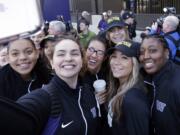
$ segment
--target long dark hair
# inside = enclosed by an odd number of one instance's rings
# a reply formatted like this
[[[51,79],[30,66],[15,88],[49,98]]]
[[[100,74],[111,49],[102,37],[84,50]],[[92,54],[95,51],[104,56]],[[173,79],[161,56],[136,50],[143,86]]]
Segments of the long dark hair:
[[[43,59],[43,58],[39,56],[35,65],[31,72],[31,75],[35,74],[39,80],[40,79],[43,83],[48,83],[51,78],[51,72],[47,66],[47,65]],[[37,51],[37,50],[33,41],[29,38],[24,38],[24,40],[26,40],[30,42],[35,50]],[[12,42],[13,42],[13,41],[9,43],[8,46],[8,51],[10,47]]]

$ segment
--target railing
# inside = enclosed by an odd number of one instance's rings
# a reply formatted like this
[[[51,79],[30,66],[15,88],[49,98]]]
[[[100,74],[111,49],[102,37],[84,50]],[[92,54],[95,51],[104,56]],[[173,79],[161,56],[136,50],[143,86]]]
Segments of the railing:
[[[175,7],[176,9],[176,13],[179,14],[180,14],[180,0],[135,0],[136,10],[135,12],[138,13],[145,13],[162,14],[163,12],[163,10],[161,10],[165,7]]]

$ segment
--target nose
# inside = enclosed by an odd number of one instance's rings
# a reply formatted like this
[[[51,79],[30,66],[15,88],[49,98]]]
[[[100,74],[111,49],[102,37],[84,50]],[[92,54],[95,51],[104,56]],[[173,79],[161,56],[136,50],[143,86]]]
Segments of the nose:
[[[71,61],[72,60],[72,56],[70,54],[66,54],[65,59],[65,61]]]
[[[94,57],[98,56],[97,55],[97,52],[95,51],[94,51],[91,56]]]
[[[19,58],[20,59],[26,59],[26,54],[22,53],[20,53]]]
[[[146,59],[150,57],[149,53],[147,52],[149,51],[145,51],[144,54],[144,58]]]
[[[114,65],[121,65],[122,60],[120,59],[122,58],[114,58],[113,61]]]

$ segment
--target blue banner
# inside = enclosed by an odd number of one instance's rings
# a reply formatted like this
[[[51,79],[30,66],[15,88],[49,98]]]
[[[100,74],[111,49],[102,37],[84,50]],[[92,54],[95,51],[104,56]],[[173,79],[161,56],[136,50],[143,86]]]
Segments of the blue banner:
[[[70,0],[43,0],[43,16],[45,21],[49,21],[57,19],[57,16],[63,15],[64,19],[66,22],[70,20],[71,20],[70,14],[69,1]]]

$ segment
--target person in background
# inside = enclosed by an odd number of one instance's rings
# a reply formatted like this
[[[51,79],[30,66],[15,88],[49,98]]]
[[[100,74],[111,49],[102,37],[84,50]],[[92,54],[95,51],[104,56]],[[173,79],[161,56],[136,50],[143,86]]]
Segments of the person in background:
[[[41,41],[46,35],[44,30],[40,30],[40,31],[31,36],[31,38],[33,41],[36,47],[36,49],[40,50],[40,43]]]
[[[90,21],[91,17],[90,19],[90,13],[87,11],[82,11],[81,15],[77,22],[77,30],[78,34],[82,32],[80,29],[80,24],[81,20],[86,20],[90,25]]]
[[[105,30],[106,26],[107,28],[107,23],[108,17],[107,12],[103,12],[102,15],[102,17],[98,24],[98,28],[100,32]]]
[[[112,10],[108,10],[107,12],[108,18],[111,18],[112,16]]]
[[[146,94],[146,90],[140,77],[139,71],[138,54],[139,45],[129,40],[124,40],[115,46],[111,48],[107,51],[107,54],[110,55],[109,62],[111,71],[108,86],[108,91],[107,95],[108,101],[108,122],[109,126],[111,129],[112,135],[149,135],[149,131],[150,115],[149,107],[148,98]]]
[[[167,42],[171,53],[170,58],[172,60],[178,64],[180,65],[180,54],[178,55],[177,56],[177,51],[180,51],[180,49],[178,49],[178,47],[180,48],[180,34],[178,30],[177,32],[177,28],[179,24],[179,20],[178,17],[171,15],[172,16],[167,16],[164,20],[162,28],[163,33],[164,31],[164,36]],[[177,41],[177,45],[176,43]]]
[[[55,36],[51,35],[46,36],[40,43],[40,46],[42,50],[41,55],[41,57],[45,60],[47,65],[49,68],[50,69],[52,70],[52,66],[51,65],[53,53],[54,47],[54,45],[56,41],[57,40]]]
[[[134,13],[131,11],[124,11],[124,14],[123,12],[121,17],[124,22],[128,27],[129,35],[130,39],[132,39],[136,37],[136,22]]]
[[[79,35],[79,41],[81,46],[82,46],[86,51],[88,43],[92,38],[96,36],[97,35],[93,32],[89,30],[89,22],[84,19],[83,18],[80,22],[80,27],[81,33]]]
[[[0,68],[1,68],[6,65],[8,64],[7,57],[7,45],[2,44],[1,46],[0,44]]]
[[[49,25],[48,34],[51,35],[53,35],[59,37],[65,34],[66,32],[66,28],[65,24],[61,21],[55,20],[51,21],[50,20]]]
[[[144,71],[144,73],[142,69],[142,73],[144,76],[144,81],[149,89],[149,93],[151,101],[151,112],[153,131],[154,131],[156,135],[168,135],[170,134],[175,135],[179,135],[180,133],[180,128],[179,130],[180,122],[179,124],[180,118],[180,113],[179,115],[180,110],[179,105],[180,107],[180,82],[179,84],[180,76],[180,67],[169,60],[169,50],[168,45],[166,41],[162,36],[156,35],[148,35],[150,36],[146,36],[142,42],[140,49],[140,55],[139,59],[143,67]]]
[[[177,17],[173,15],[169,15],[165,17],[163,21],[162,25],[158,26],[160,25],[156,22],[158,21],[152,23],[151,30],[149,33],[149,35],[160,34],[158,35],[163,35],[165,38],[168,44],[170,51],[170,56],[169,58],[177,64],[180,64],[180,53],[179,55],[180,51],[179,47],[180,45],[180,35],[178,29],[179,24],[179,20],[178,17]]]
[[[119,17],[113,17],[107,20],[108,24],[108,25],[106,29],[105,28],[106,39],[108,40],[109,44],[110,47],[116,45],[117,43],[129,38],[128,30],[125,24],[125,23],[120,21]]]
[[[42,85],[48,83],[51,78],[49,71],[46,67],[45,63],[42,63],[41,59],[39,57],[39,53],[34,44],[33,41],[28,38],[24,39],[21,39],[13,41],[8,44],[7,52],[8,52],[7,58],[9,63],[0,70],[0,96],[8,98],[14,100],[16,100],[21,96],[34,90],[34,89],[42,87]]]
[[[64,37],[64,38],[58,41],[55,46],[53,55],[52,64],[56,74],[52,79],[48,85],[46,85],[42,88],[24,96],[18,99],[17,103],[21,104],[24,107],[38,118],[38,122],[37,127],[39,128],[39,132],[37,134],[47,135],[52,134],[50,135],[60,134],[73,135],[71,134],[80,135],[96,135],[98,124],[98,117],[99,119],[97,104],[95,97],[90,87],[86,86],[81,79],[81,73],[79,73],[83,71],[83,53],[79,44],[73,39]]]

